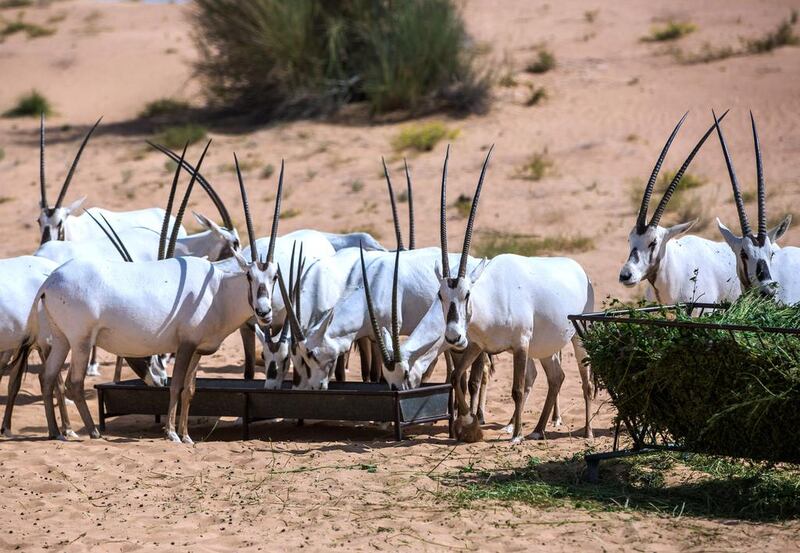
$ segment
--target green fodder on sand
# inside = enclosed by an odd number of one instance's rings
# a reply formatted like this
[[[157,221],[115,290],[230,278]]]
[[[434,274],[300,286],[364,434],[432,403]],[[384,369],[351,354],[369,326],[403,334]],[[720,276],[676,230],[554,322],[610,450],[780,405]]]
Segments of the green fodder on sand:
[[[692,451],[773,461],[800,462],[800,408],[800,337],[757,331],[738,331],[654,326],[619,323],[593,324],[584,341],[592,367],[601,385],[611,391],[620,419],[651,428],[653,432]],[[729,309],[693,320],[687,315],[662,312],[651,314],[634,313],[635,318],[663,318],[728,325],[781,328],[800,328],[800,308],[793,306],[781,306],[767,299],[747,294],[731,305]]]

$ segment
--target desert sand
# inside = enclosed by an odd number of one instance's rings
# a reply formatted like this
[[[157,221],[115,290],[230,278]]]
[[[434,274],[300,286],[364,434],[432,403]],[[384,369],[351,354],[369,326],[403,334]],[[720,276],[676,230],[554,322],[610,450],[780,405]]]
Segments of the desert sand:
[[[524,464],[528,455],[555,461],[583,451],[589,445],[578,436],[583,410],[574,354],[564,351],[566,377],[561,398],[565,425],[548,433],[548,439],[512,447],[501,429],[511,415],[510,356],[501,354],[490,394],[485,443],[459,444],[448,438],[445,424],[413,427],[406,442],[392,443],[391,432],[372,425],[257,423],[251,441],[241,442],[235,420],[192,419],[193,447],[167,443],[151,417],[111,419],[103,439],[64,443],[48,441],[35,364],[26,379],[13,424],[18,438],[0,440],[0,550],[131,551],[163,549],[201,551],[303,549],[601,551],[797,550],[798,523],[762,524],[628,512],[600,512],[486,503],[459,510],[436,496],[442,485],[436,477],[472,463],[487,469]],[[747,109],[757,116],[765,163],[771,220],[797,209],[800,192],[800,49],[792,47],[705,64],[679,65],[664,44],[639,41],[655,22],[689,17],[699,29],[678,43],[686,51],[696,51],[705,43],[738,45],[739,37],[761,35],[787,17],[794,2],[675,1],[668,5],[627,1],[613,3],[468,0],[462,8],[473,37],[489,45],[492,64],[515,77],[516,86],[494,86],[490,113],[457,119],[432,115],[458,131],[451,154],[449,188],[450,199],[473,190],[486,147],[497,144],[477,220],[478,233],[493,230],[542,236],[591,237],[593,248],[572,255],[585,267],[595,285],[599,305],[605,297],[641,298],[644,288],[627,290],[616,282],[634,220],[630,188],[643,186],[666,136],[685,110],[689,117],[665,164],[677,168],[711,120],[711,110],[731,108],[726,133],[743,183],[753,188],[755,173]],[[136,117],[146,102],[171,95],[203,106],[202,87],[190,67],[195,55],[186,6],[79,0],[0,12],[9,21],[23,11],[25,20],[57,28],[54,35],[30,40],[19,33],[0,42],[0,110],[8,109],[18,96],[35,87],[53,101],[57,113],[49,119],[47,174],[53,196],[85,130],[102,114],[104,121],[85,153],[67,200],[87,195],[87,204],[125,210],[164,203],[170,177],[163,157],[144,146],[153,131]],[[301,121],[240,128],[210,128],[214,141],[204,168],[238,221],[242,220],[231,162],[233,150],[248,163],[247,179],[259,234],[267,233],[276,178],[262,178],[262,167],[286,159],[289,190],[282,209],[295,215],[281,220],[281,232],[310,227],[333,232],[367,227],[392,246],[391,215],[380,170],[380,155],[387,155],[399,180],[403,158],[392,151],[391,140],[406,123],[371,123],[345,114],[332,121]],[[0,118],[0,256],[31,253],[38,245],[38,120]],[[418,245],[438,244],[437,198],[444,142],[430,153],[408,155],[414,176]],[[699,192],[707,225],[699,233],[716,237],[714,215],[737,225],[720,148],[712,139],[690,169],[710,181]],[[240,376],[242,357],[239,336],[232,336],[216,354],[202,359],[200,375]],[[532,153],[546,150],[555,162],[554,170],[540,181],[519,180],[514,174]],[[610,449],[613,411],[602,392],[595,403],[595,448]],[[541,43],[556,54],[558,68],[542,76],[523,71]],[[524,417],[526,433],[533,429],[544,394],[545,379],[539,376]],[[113,358],[102,354],[102,377],[86,380],[95,414],[93,383],[112,379]],[[546,87],[550,97],[540,105],[525,107],[529,83]],[[451,243],[456,244],[464,221],[451,209]],[[215,216],[211,202],[197,194],[192,207]],[[785,245],[800,242],[797,223],[782,240]],[[358,192],[350,184],[357,179],[365,185]],[[596,9],[593,23],[584,14]]]

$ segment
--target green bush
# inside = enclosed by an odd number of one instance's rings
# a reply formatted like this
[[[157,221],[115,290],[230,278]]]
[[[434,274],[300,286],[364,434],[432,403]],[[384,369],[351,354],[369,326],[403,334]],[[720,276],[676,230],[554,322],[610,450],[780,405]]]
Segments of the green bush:
[[[411,149],[421,152],[431,151],[440,140],[445,139],[454,139],[458,136],[459,131],[448,127],[442,123],[434,120],[433,122],[409,125],[403,128],[393,139],[392,144],[395,150],[399,151]]]
[[[206,138],[206,129],[201,126],[193,124],[186,124],[188,125],[173,126],[163,129],[156,138],[157,142],[173,149],[181,148],[186,144],[193,144]]]
[[[498,255],[507,253],[520,255],[528,257],[589,251],[595,248],[592,238],[580,234],[569,236],[559,234],[545,237],[489,231],[480,233],[474,248],[475,256],[492,258]],[[471,198],[467,198],[471,206]]]
[[[800,420],[800,339],[757,331],[735,331],[618,323],[593,324],[584,340],[594,374],[611,395],[620,418],[639,428],[648,428],[652,436],[664,437],[696,452],[758,459],[776,462],[800,463],[800,440],[796,431]],[[781,306],[769,299],[747,293],[723,311],[692,320],[688,314],[660,312],[652,314],[635,313],[636,318],[676,319],[682,321],[779,328],[800,328],[800,307]]]
[[[197,0],[193,17],[196,30],[196,41],[201,53],[197,67],[207,83],[207,91],[211,101],[236,108],[262,112],[271,116],[286,116],[319,113],[334,110],[345,102],[367,100],[375,113],[400,109],[417,110],[430,107],[480,109],[484,107],[488,92],[488,78],[479,76],[475,66],[475,51],[471,47],[462,19],[450,0],[338,0],[327,2],[308,0]]]
[[[538,74],[545,73],[555,68],[556,62],[554,54],[546,49],[543,48],[538,51],[537,56],[526,68],[527,72]]]
[[[671,41],[676,40],[694,32],[697,28],[696,24],[686,21],[668,21],[665,25],[652,28],[650,34],[641,40],[648,42]]]
[[[31,92],[20,97],[14,107],[4,112],[3,117],[22,117],[33,116],[37,117],[41,114],[50,115],[53,113],[52,105],[46,97],[36,90],[32,90]]]
[[[185,112],[189,109],[189,105],[186,101],[165,97],[147,103],[139,114],[139,118],[151,118],[178,114]]]

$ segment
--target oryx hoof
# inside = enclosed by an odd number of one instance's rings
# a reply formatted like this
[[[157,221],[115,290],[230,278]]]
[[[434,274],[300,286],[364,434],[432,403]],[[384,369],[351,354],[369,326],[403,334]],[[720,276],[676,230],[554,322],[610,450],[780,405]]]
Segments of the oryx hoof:
[[[543,430],[537,429],[531,433],[529,437],[533,440],[541,440],[545,439],[545,434]]]
[[[9,429],[2,429],[0,432],[5,438],[10,439],[14,439],[18,436]]]
[[[522,444],[524,440],[523,436],[519,435],[521,436],[516,436],[511,439],[511,445],[514,446]]]
[[[591,428],[592,427],[586,427],[584,430],[584,438],[588,440],[592,440],[594,439],[593,432]]]
[[[193,441],[188,434],[186,434],[181,438],[182,443],[189,445],[193,445],[194,443]]]
[[[561,418],[560,417],[551,421],[551,425],[554,427],[560,427],[563,423]]]
[[[460,441],[471,443],[477,442],[483,440],[483,433],[478,419],[470,415],[457,418],[454,424],[454,430],[456,438]]]
[[[513,423],[509,423],[509,424],[504,427],[503,427],[502,431],[508,434],[513,434],[514,428],[514,427]]]
[[[166,434],[166,438],[170,441],[174,443],[181,443],[181,441],[179,437],[175,431],[168,431]]]
[[[54,435],[52,434],[49,435],[49,439],[59,441],[65,442],[68,441],[66,437],[63,434],[59,433]]]
[[[64,401],[66,406],[74,406],[75,404],[75,402],[73,400],[66,397],[65,396]]]
[[[89,433],[91,439],[99,439],[101,438],[101,434],[97,428],[93,428]]]
[[[76,432],[75,432],[71,429],[65,429],[63,432],[64,436],[69,440],[73,439],[78,441],[79,437]]]
[[[101,376],[98,363],[90,363],[87,368],[86,375],[87,376],[94,377]]]

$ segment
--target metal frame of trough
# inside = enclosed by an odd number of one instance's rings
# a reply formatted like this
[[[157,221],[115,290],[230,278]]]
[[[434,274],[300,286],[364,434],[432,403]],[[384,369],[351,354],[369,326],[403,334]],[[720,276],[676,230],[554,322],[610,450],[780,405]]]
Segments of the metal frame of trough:
[[[775,334],[800,336],[800,329],[788,328],[760,327],[749,325],[727,325],[703,322],[699,320],[686,321],[669,318],[670,312],[694,313],[695,317],[701,317],[708,312],[727,309],[730,305],[697,302],[664,306],[654,306],[589,313],[567,316],[582,339],[592,324],[625,324],[649,326],[685,328],[691,330],[714,330],[730,332],[751,332],[757,334]],[[587,464],[586,480],[596,483],[599,479],[599,465],[600,461],[666,450],[681,451],[680,447],[665,440],[659,443],[658,436],[652,429],[639,425],[633,420],[618,418],[615,429],[612,451],[586,454],[584,458]],[[621,423],[623,424],[633,440],[633,447],[629,449],[619,450],[619,436]],[[647,313],[662,313],[666,318],[644,318],[635,316]],[[616,405],[617,399],[613,391],[608,390],[611,399]]]
[[[386,384],[355,382],[331,382],[328,390],[291,390],[291,382],[285,382],[283,390],[265,390],[263,380],[212,378],[198,378],[190,410],[191,416],[230,416],[242,418],[242,438],[249,439],[249,424],[254,421],[281,418],[293,419],[391,422],[394,426],[394,438],[399,441],[403,439],[403,428],[409,425],[448,420],[448,432],[453,436],[452,388],[450,384],[425,384],[413,390],[389,390]],[[98,395],[99,422],[100,430],[104,432],[107,419],[124,415],[154,415],[159,423],[161,415],[166,415],[169,401],[169,385],[162,387],[147,386],[143,381],[137,379],[94,385]]]

